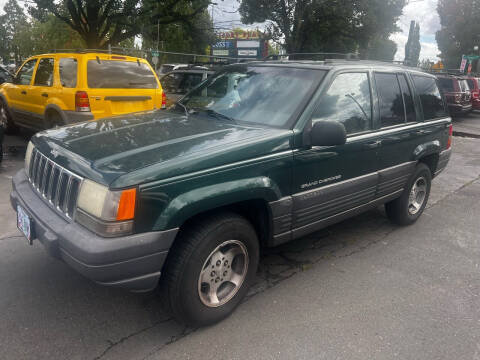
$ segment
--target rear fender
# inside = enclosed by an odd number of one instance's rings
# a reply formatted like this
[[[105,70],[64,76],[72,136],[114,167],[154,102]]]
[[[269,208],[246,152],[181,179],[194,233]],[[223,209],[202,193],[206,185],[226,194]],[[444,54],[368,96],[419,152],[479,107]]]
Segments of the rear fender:
[[[427,156],[434,154],[438,154],[442,151],[440,141],[436,140],[428,142],[419,145],[416,147],[413,153],[413,160],[417,161]]]

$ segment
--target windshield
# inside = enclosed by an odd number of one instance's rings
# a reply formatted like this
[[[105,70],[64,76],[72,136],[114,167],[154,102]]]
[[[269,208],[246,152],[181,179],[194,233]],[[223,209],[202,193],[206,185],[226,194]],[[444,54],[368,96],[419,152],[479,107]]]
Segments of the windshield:
[[[225,70],[212,76],[206,81],[187,95],[180,103],[189,111],[204,111],[211,114],[215,114],[238,121],[277,127],[286,127],[299,109],[306,104],[315,87],[325,74],[323,70],[302,69],[282,67],[270,67],[237,65],[229,67]]]

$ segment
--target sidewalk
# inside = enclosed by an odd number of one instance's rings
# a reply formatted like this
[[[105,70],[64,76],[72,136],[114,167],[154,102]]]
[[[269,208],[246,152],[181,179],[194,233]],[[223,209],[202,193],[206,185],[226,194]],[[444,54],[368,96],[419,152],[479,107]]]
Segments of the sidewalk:
[[[453,120],[453,130],[455,136],[464,136],[469,137],[480,138],[480,112],[476,111],[465,115],[461,117],[455,118]]]

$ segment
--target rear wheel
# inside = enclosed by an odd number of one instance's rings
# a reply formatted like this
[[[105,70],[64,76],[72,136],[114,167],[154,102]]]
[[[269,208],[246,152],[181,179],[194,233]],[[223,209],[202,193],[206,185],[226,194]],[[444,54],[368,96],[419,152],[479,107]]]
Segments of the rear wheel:
[[[414,173],[407,184],[403,193],[402,196],[390,202],[385,205],[386,212],[390,220],[395,223],[401,225],[409,225],[414,223],[422,214],[427,204],[431,187],[431,172],[428,166],[422,163],[419,163],[416,168]]]
[[[255,276],[259,259],[259,247],[256,232],[248,221],[235,214],[216,215],[197,221],[181,233],[170,253],[165,270],[162,275],[161,288],[167,307],[179,321],[191,326],[202,326],[212,324],[221,320],[226,317],[232,312],[245,296],[251,283]]]
[[[48,129],[56,127],[63,126],[64,124],[63,118],[61,116],[57,111],[53,110],[52,110],[48,112],[47,113],[45,117],[46,117],[46,125]]]

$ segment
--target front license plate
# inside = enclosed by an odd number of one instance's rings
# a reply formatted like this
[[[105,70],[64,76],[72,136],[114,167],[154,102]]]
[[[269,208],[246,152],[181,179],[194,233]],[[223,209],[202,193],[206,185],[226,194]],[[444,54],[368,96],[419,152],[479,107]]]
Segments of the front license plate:
[[[22,232],[27,239],[30,245],[31,245],[33,240],[32,227],[32,223],[31,219],[23,208],[19,205],[17,205],[17,225],[18,229]]]

